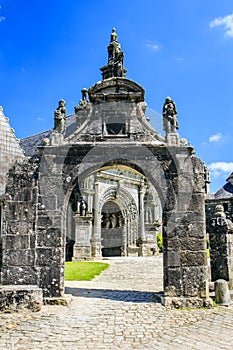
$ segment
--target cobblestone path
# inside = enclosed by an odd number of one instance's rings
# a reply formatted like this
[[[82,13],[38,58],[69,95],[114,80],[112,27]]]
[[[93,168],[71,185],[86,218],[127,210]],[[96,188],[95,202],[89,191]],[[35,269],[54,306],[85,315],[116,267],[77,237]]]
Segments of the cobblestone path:
[[[126,350],[137,349],[177,349],[181,350],[198,349],[202,350],[227,349],[233,349],[233,308],[216,307],[210,310],[167,310],[156,301],[154,292],[159,292],[162,288],[162,265],[161,257],[151,258],[111,258],[109,262],[111,266],[91,282],[66,282],[66,292],[73,295],[71,307],[57,306],[44,306],[41,312],[35,313],[27,312],[15,314],[2,314],[0,318],[0,349],[21,350],[37,349],[108,350],[122,349]]]

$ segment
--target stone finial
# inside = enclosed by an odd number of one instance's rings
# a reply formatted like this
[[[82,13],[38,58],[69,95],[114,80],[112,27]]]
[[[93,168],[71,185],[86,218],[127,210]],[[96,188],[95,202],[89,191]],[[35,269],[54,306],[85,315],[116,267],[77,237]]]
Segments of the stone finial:
[[[121,46],[119,42],[118,43],[118,38],[115,27],[114,29],[113,27],[111,35],[110,42],[110,43],[107,49],[108,51],[108,64],[100,69],[102,72],[103,79],[105,79],[113,77],[125,77],[125,73],[128,71],[124,68],[124,54],[122,50],[121,51]]]
[[[118,41],[118,36],[116,32],[116,28],[114,27],[113,26],[111,37],[111,42],[114,41]]]

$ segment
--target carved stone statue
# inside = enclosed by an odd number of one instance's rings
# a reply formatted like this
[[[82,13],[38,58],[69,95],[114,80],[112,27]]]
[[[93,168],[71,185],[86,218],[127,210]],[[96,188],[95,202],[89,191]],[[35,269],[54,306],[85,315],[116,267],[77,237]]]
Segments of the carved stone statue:
[[[55,111],[54,114],[54,129],[59,133],[64,134],[66,129],[66,104],[64,100],[60,100],[59,103],[58,107]]]
[[[117,218],[116,214],[112,213],[110,216],[111,226],[112,228],[116,228],[117,226]]]
[[[128,71],[124,68],[124,53],[121,49],[121,45],[118,41],[118,37],[115,28],[112,29],[111,39],[110,43],[108,47],[108,64],[105,66],[101,68],[103,79],[106,79],[110,77],[125,77],[125,73]]]
[[[81,90],[82,96],[82,100],[84,101],[88,101],[88,89],[84,88]]]
[[[224,207],[220,204],[218,204],[217,206],[216,204],[215,210],[214,217],[219,217],[226,218],[226,215],[224,211]]]
[[[89,102],[88,89],[84,88],[81,90],[82,98],[79,102],[79,105],[75,106],[75,113],[76,113],[80,110],[86,109],[89,105]]]
[[[82,199],[81,198],[79,202],[78,205],[79,203],[78,209],[80,216],[86,216],[87,214],[87,206],[86,202]]]
[[[176,133],[176,131],[179,127],[178,128],[177,113],[176,106],[174,101],[169,97],[168,96],[165,100],[163,107],[163,113],[162,111],[163,118],[164,130],[166,133],[167,134],[172,133]]]

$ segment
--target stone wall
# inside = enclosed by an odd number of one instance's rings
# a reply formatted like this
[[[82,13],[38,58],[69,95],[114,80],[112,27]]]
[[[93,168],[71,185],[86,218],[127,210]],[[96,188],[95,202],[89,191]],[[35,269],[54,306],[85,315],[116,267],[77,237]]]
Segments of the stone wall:
[[[0,197],[4,195],[5,191],[7,173],[9,169],[14,163],[14,162],[18,160],[23,160],[24,156],[22,149],[20,148],[19,141],[15,138],[14,130],[10,127],[9,123],[9,119],[3,114],[3,109],[0,105]]]

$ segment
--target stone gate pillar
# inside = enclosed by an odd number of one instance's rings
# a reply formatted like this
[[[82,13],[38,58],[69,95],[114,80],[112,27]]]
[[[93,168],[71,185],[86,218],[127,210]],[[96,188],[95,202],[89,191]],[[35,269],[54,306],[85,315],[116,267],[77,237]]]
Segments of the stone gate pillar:
[[[212,301],[209,299],[208,276],[206,245],[205,218],[205,212],[204,201],[205,197],[204,188],[204,173],[203,164],[199,159],[180,154],[175,154],[174,158],[177,162],[176,166],[178,170],[176,174],[170,174],[167,177],[167,197],[163,214],[163,231],[164,253],[164,298],[162,301],[165,306],[186,307],[201,307],[204,305],[211,305]]]
[[[102,249],[101,240],[102,242],[101,235],[101,215],[99,205],[99,183],[97,179],[94,185],[95,187],[94,204],[94,221],[93,234],[91,239],[92,255],[93,257],[97,258],[101,258],[102,256]]]
[[[227,220],[225,215],[223,205],[217,205],[216,210],[212,219],[210,220],[209,227],[210,254],[211,272],[212,281],[223,279],[228,282],[230,289],[233,289],[233,223],[229,220]]]

